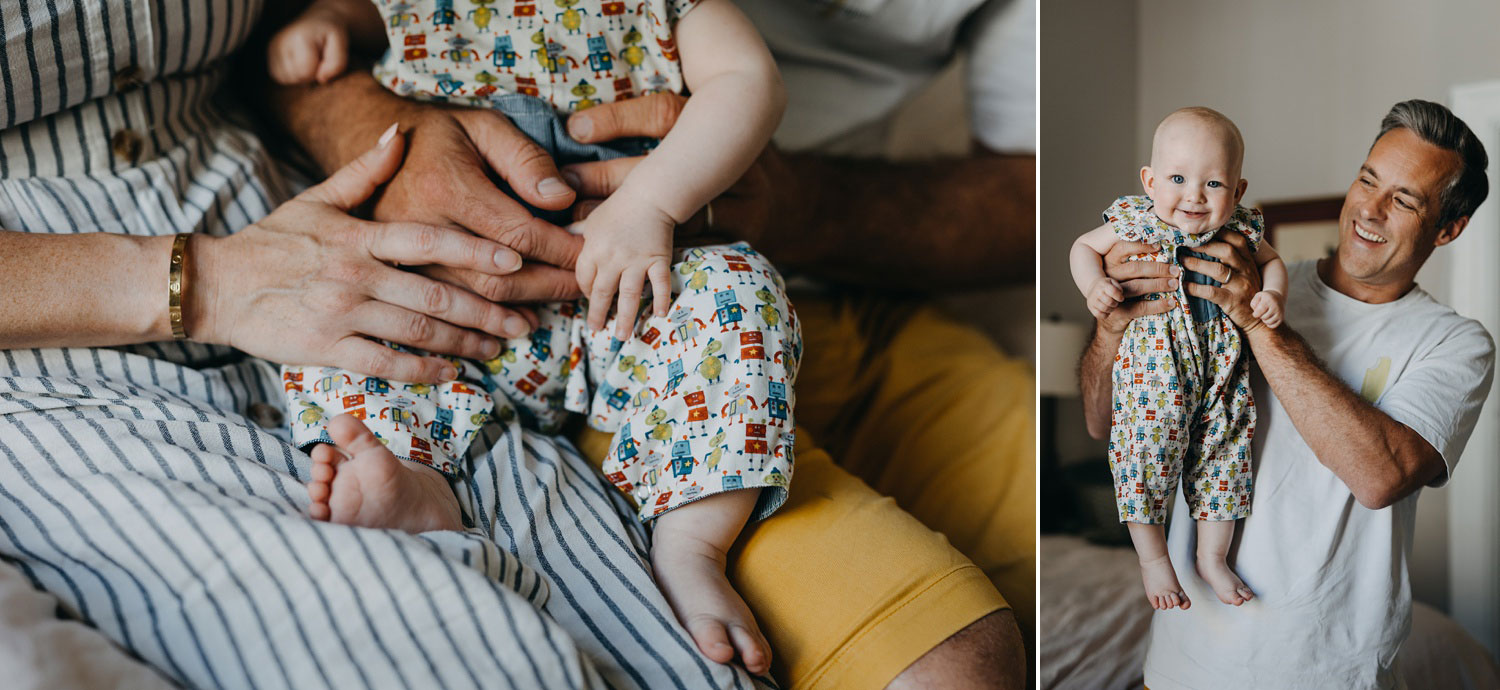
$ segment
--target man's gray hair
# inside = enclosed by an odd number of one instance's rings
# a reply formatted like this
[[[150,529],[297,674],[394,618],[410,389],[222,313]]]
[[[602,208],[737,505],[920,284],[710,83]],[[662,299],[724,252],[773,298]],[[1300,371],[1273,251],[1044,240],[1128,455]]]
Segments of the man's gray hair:
[[[1483,145],[1468,126],[1445,106],[1429,101],[1414,99],[1395,104],[1383,119],[1376,141],[1393,129],[1405,128],[1432,145],[1458,153],[1461,160],[1461,168],[1440,193],[1440,211],[1436,226],[1440,228],[1459,218],[1470,217],[1486,198],[1489,190],[1487,174],[1488,158]]]

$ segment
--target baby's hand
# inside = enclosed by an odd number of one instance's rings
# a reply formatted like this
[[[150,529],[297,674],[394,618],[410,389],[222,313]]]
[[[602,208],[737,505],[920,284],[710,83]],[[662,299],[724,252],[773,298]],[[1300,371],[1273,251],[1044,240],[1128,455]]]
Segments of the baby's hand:
[[[1285,297],[1281,292],[1272,290],[1264,290],[1254,295],[1251,300],[1252,314],[1269,328],[1276,329],[1282,322]]]
[[[671,300],[671,283],[670,270],[673,232],[677,223],[672,217],[642,199],[616,194],[607,198],[581,222],[585,243],[578,258],[576,270],[579,286],[589,300],[588,326],[596,331],[605,325],[611,301],[618,290],[617,320],[614,337],[622,341],[628,338],[634,327],[645,281],[649,279],[653,294],[655,316],[665,316]]]
[[[349,35],[346,25],[318,12],[306,12],[280,30],[271,40],[268,49],[269,72],[276,82],[287,85],[303,84],[312,82],[325,83],[343,72],[347,64],[349,48]]]
[[[1118,282],[1108,277],[1100,277],[1092,284],[1086,297],[1089,310],[1099,320],[1106,318],[1124,299],[1123,289]]]

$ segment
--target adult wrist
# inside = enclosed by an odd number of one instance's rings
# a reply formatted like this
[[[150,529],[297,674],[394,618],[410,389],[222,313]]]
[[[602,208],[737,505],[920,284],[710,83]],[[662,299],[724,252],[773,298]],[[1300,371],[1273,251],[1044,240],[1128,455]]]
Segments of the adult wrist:
[[[216,288],[225,278],[223,271],[232,269],[218,258],[224,239],[200,233],[193,235],[186,253],[185,273],[187,277],[182,296],[183,324],[189,339],[197,342],[227,344],[218,332],[215,316],[217,301]]]

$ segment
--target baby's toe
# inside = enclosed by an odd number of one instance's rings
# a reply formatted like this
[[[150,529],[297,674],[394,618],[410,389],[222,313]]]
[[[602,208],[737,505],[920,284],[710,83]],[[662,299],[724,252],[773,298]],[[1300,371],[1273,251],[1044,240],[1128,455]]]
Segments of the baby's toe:
[[[700,650],[711,659],[719,663],[728,663],[734,658],[735,648],[730,642],[729,632],[719,620],[704,617],[690,626],[690,633]]]
[[[746,669],[752,673],[758,674],[765,673],[769,667],[769,646],[759,634],[739,626],[732,626],[731,633],[737,650]]]

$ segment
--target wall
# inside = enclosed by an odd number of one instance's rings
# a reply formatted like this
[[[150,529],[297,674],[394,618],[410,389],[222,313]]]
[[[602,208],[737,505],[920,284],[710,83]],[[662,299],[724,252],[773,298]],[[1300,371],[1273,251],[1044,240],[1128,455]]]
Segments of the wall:
[[[1093,322],[1068,272],[1067,251],[1076,237],[1100,223],[1100,211],[1119,195],[1139,190],[1136,174],[1140,164],[1134,145],[1137,92],[1136,0],[1050,0],[1042,4],[1040,54],[1041,61],[1040,268],[1038,276],[1041,319],[1057,316],[1080,324]],[[1103,459],[1105,445],[1087,438],[1080,402],[1075,398],[1059,403],[1058,450],[1064,463]],[[1100,464],[1099,471],[1107,474],[1107,466]]]

